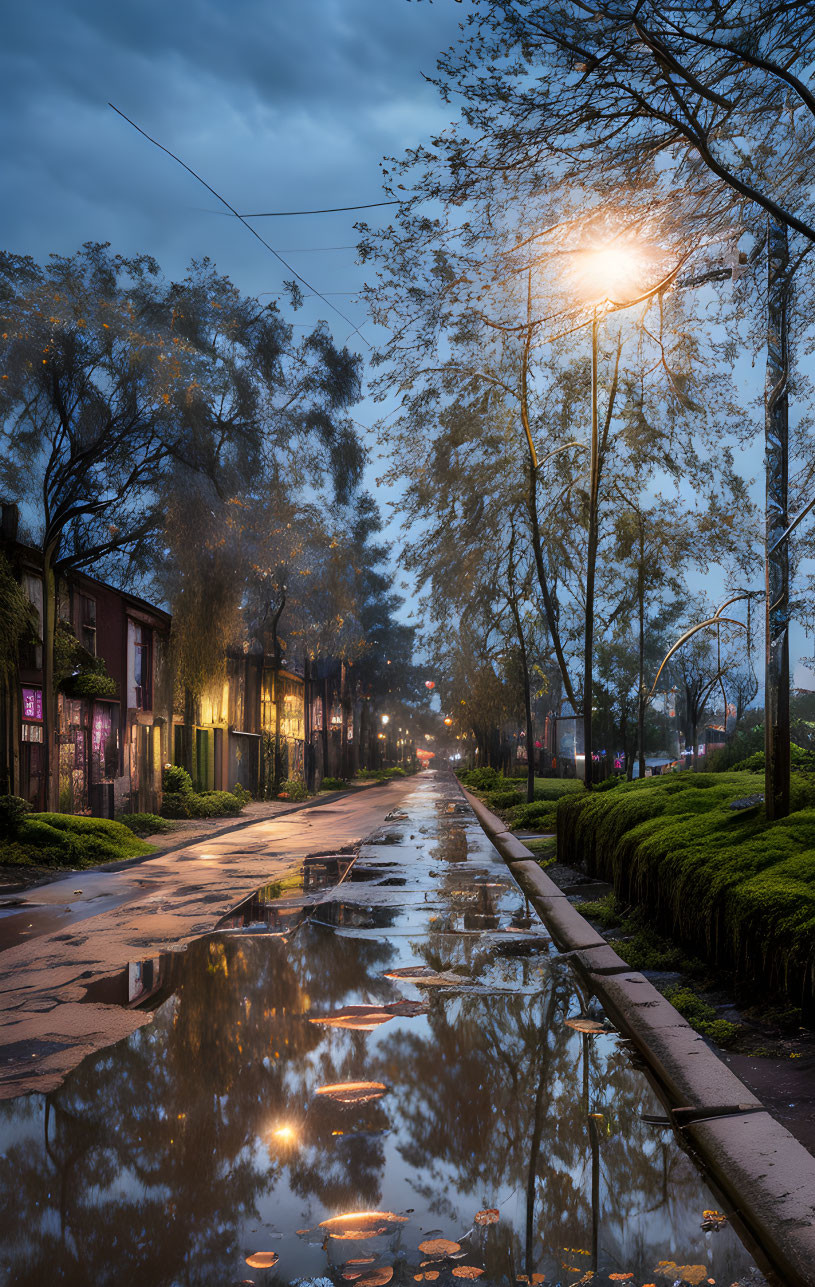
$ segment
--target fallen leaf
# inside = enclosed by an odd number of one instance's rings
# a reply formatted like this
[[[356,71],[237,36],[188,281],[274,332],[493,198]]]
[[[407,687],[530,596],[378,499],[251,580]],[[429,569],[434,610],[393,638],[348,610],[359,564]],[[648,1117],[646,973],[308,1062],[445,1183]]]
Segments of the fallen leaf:
[[[390,1265],[380,1268],[363,1272],[358,1279],[358,1284],[362,1287],[383,1287],[390,1282],[393,1277],[393,1269]]]
[[[386,1093],[388,1087],[383,1083],[371,1081],[359,1081],[326,1085],[315,1090],[315,1094],[343,1104],[366,1103],[380,1097]]]
[[[438,1257],[442,1257],[461,1250],[460,1244],[443,1238],[433,1239],[420,1243],[418,1249],[424,1254]]]
[[[311,1229],[299,1229],[295,1231],[297,1236],[300,1236],[308,1234],[311,1232]]]
[[[369,1005],[352,1005],[347,1006],[331,1015],[320,1017],[310,1017],[309,1023],[361,1031],[372,1031],[392,1018],[393,1014],[381,1007]]]
[[[578,1016],[565,1019],[565,1025],[580,1033],[591,1034],[599,1034],[609,1032],[604,1024],[596,1020]]]
[[[272,1251],[268,1252],[256,1252],[245,1258],[245,1263],[253,1268],[267,1268],[271,1267],[278,1261],[279,1257],[277,1253]]]
[[[478,1226],[487,1226],[499,1222],[499,1209],[485,1209],[477,1212],[474,1218],[474,1223]]]
[[[467,981],[464,977],[451,972],[438,972],[426,966],[416,966],[414,967],[402,967],[385,973],[384,977],[419,986],[458,986]]]
[[[319,1227],[326,1229],[331,1237],[338,1240],[356,1240],[374,1237],[391,1232],[394,1225],[408,1222],[408,1216],[399,1216],[390,1212],[358,1212],[339,1215],[322,1222]]]
[[[608,1278],[612,1281],[624,1281],[632,1279],[634,1276],[633,1272],[621,1272],[617,1273],[610,1273]]]
[[[425,1280],[430,1281],[434,1281],[438,1279],[439,1275],[439,1270],[427,1270],[424,1275]]]
[[[678,1281],[690,1284],[694,1287],[702,1282],[707,1278],[708,1272],[706,1266],[700,1265],[679,1265],[672,1261],[660,1261],[654,1273],[660,1277],[669,1278],[674,1282]]]
[[[475,1279],[483,1275],[484,1269],[472,1266],[457,1265],[452,1268],[452,1275],[461,1279]]]
[[[348,1265],[365,1265],[374,1263],[375,1257],[364,1257],[348,1259],[345,1263]]]
[[[384,1008],[392,1015],[396,1015],[404,1017],[412,1017],[422,1015],[428,1013],[429,1007],[425,1002],[408,1000],[403,1000],[396,1002],[387,1004]]]
[[[718,1231],[726,1225],[727,1221],[727,1216],[717,1210],[704,1210],[702,1218],[701,1227],[703,1231]]]

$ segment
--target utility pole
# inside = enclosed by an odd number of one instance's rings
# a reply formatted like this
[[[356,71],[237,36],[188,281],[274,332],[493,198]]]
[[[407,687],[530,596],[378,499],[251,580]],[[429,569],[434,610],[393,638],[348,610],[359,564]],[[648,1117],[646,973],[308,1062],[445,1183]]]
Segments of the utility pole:
[[[589,486],[589,513],[586,581],[586,612],[584,654],[583,713],[584,765],[584,787],[591,790],[593,778],[592,737],[594,599],[596,560],[598,541],[598,505],[600,470],[599,447],[598,380],[598,311],[595,305],[592,322],[591,410],[591,428]]]
[[[765,811],[768,819],[784,818],[789,814],[790,796],[789,628],[790,615],[788,513],[788,337],[789,255],[787,226],[768,219],[768,264],[767,364],[765,391],[766,547],[765,572],[766,577],[765,716]]]

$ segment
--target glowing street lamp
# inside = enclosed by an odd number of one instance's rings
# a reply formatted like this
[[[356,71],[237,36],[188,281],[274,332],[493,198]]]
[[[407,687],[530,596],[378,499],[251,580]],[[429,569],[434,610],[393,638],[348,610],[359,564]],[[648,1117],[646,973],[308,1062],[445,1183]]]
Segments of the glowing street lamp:
[[[598,347],[599,313],[602,305],[606,312],[636,302],[647,261],[641,249],[635,243],[616,241],[588,247],[578,252],[576,274],[581,295],[594,303],[592,321],[591,424],[589,483],[589,522],[586,569],[586,620],[584,648],[583,724],[584,740],[584,785],[589,789],[592,784],[592,679],[595,576],[598,541],[599,446],[598,383]]]
[[[384,713],[381,717],[382,724],[386,726],[390,721],[390,716]]]

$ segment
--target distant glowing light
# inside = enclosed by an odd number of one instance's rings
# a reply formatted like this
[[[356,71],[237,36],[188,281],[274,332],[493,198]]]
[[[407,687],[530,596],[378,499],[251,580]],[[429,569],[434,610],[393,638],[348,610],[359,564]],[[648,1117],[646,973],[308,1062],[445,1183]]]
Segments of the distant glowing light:
[[[579,293],[587,300],[599,302],[606,301],[620,303],[632,300],[641,294],[654,272],[649,257],[640,246],[630,241],[616,241],[608,244],[589,247],[576,252],[574,273]]]

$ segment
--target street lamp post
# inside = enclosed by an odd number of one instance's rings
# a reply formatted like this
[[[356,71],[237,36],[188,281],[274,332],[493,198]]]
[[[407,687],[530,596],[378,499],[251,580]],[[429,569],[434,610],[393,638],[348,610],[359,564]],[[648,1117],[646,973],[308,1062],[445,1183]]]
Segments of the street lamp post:
[[[584,753],[584,784],[587,789],[591,788],[593,779],[592,734],[593,642],[594,626],[594,598],[598,533],[598,507],[600,466],[599,451],[598,370],[598,310],[595,304],[592,321],[591,398],[591,426],[589,494],[589,521],[586,578],[586,614],[584,648],[583,729]]]

